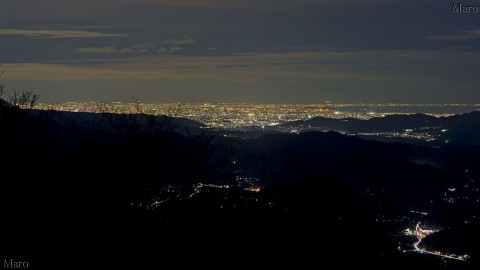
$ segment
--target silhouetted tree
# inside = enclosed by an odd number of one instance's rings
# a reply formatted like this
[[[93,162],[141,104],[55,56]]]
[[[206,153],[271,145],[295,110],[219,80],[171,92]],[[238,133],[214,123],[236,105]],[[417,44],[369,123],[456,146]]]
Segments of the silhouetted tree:
[[[0,119],[4,119],[13,118],[21,116],[25,116],[28,112],[34,108],[37,103],[40,96],[31,91],[22,91],[20,92],[13,88],[10,92],[10,96],[7,98],[4,97],[7,92],[6,84],[2,81],[3,71],[0,75]]]
[[[4,157],[10,155],[25,155],[33,153],[34,146],[39,146],[39,141],[45,133],[48,123],[48,114],[41,112],[32,117],[31,112],[38,102],[39,96],[31,91],[18,91],[14,89],[7,90],[6,84],[2,80],[3,73],[0,73],[0,148]]]

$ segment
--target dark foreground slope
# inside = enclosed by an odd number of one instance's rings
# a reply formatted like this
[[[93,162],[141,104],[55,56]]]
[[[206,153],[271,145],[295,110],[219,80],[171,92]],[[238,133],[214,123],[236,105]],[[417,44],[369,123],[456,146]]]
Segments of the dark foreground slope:
[[[14,120],[1,117],[1,138],[0,143],[2,163],[1,192],[2,204],[2,256],[25,258],[33,265],[63,268],[68,263],[91,268],[92,260],[100,260],[98,267],[111,268],[115,265],[138,267],[154,264],[158,267],[173,263],[179,266],[188,262],[249,266],[253,258],[266,266],[278,266],[286,263],[322,265],[329,264],[345,265],[352,261],[365,266],[444,267],[443,260],[412,254],[399,254],[397,234],[415,220],[410,211],[429,211],[432,222],[454,228],[468,216],[478,210],[478,206],[469,202],[458,206],[444,203],[444,192],[449,188],[461,186],[470,179],[478,180],[480,148],[476,147],[445,147],[437,149],[403,144],[389,144],[363,140],[334,133],[312,133],[268,135],[248,141],[206,134],[196,135],[175,132],[168,121],[161,121],[147,129],[125,121],[119,126],[107,124],[108,128],[67,124],[48,117],[15,116]],[[469,249],[473,260],[462,264],[448,262],[447,267],[470,267],[478,261],[478,251],[474,246]],[[255,182],[255,192],[243,186],[247,181]],[[386,220],[397,220],[403,215],[409,220],[395,222]]]

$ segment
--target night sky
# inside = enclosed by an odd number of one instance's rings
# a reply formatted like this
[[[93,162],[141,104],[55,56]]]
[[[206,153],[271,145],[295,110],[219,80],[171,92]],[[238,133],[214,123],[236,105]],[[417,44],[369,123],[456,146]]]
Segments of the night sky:
[[[187,0],[1,0],[0,5],[0,69],[8,86],[21,90],[32,90],[40,94],[43,102],[84,101],[96,100],[127,101],[134,97],[144,101],[167,102],[204,102],[319,103],[329,100],[337,102],[466,103],[480,103],[480,14],[452,14],[452,1],[432,0]],[[480,1],[462,1],[463,4],[480,5]]]

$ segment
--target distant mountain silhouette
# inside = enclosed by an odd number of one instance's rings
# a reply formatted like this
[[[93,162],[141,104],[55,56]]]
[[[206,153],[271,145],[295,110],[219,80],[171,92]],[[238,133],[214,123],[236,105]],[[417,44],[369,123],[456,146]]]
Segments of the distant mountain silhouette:
[[[442,138],[450,143],[457,144],[480,144],[480,112],[473,112],[449,117],[438,117],[422,114],[400,115],[390,115],[383,117],[364,120],[352,118],[336,119],[317,117],[308,120],[296,121],[283,124],[284,127],[291,128],[300,128],[303,130],[318,130],[343,132],[356,134],[358,133],[395,132],[404,132],[408,130],[432,129],[443,130]]]
[[[451,179],[457,178],[451,172],[466,167],[475,167],[479,160],[474,156],[480,153],[480,147],[469,147],[471,154],[467,154],[464,148],[443,147],[438,149],[398,143],[384,143],[373,141],[366,141],[359,138],[346,136],[333,132],[324,133],[312,132],[297,134],[286,134],[266,135],[252,140],[248,143],[247,150],[251,158],[247,161],[254,169],[263,170],[257,164],[264,164],[268,160],[271,181],[297,181],[297,179],[338,179],[359,190],[368,189],[391,193],[388,197],[398,203],[405,205],[415,201],[416,206],[423,203],[416,199],[423,198],[425,203],[436,193],[452,184]],[[415,185],[415,189],[410,188]]]
[[[59,120],[64,121],[68,119],[74,119],[85,120],[90,121],[99,119],[102,113],[79,112],[55,111],[55,120]],[[154,116],[157,120],[171,119],[176,126],[180,127],[184,127],[201,128],[206,126],[204,124],[190,119],[177,117],[171,117],[163,115]],[[37,116],[42,112],[38,110],[33,110],[29,113],[33,116]],[[114,114],[113,112],[108,114]]]
[[[323,128],[326,130],[333,130],[349,132],[376,132],[399,131],[410,128],[418,128],[428,126],[436,126],[441,125],[442,119],[427,115],[421,114],[414,114],[410,115],[390,115],[383,117],[364,120],[353,118],[336,119],[320,117],[316,117],[308,120],[291,122],[284,124],[284,126],[293,127],[298,126]]]

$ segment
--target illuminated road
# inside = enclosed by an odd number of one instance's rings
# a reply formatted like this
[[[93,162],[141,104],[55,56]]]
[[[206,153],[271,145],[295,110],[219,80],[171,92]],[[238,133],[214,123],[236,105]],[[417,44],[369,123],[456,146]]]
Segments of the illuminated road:
[[[434,230],[422,229],[420,225],[422,224],[419,221],[416,225],[415,230],[415,235],[417,236],[417,240],[413,245],[414,251],[423,254],[429,254],[445,258],[457,260],[461,261],[465,261],[465,259],[461,257],[442,253],[438,251],[431,251],[423,250],[419,248],[419,244],[421,243],[423,238],[425,238],[431,234],[432,234],[439,231],[438,230]]]
[[[194,186],[194,191],[186,197],[189,198],[191,198],[200,193],[201,191],[202,193],[202,188],[207,187],[219,189],[227,189],[231,187],[228,185],[223,185],[207,184],[199,183]]]
[[[204,185],[201,183],[200,183],[194,187],[194,192],[187,196],[187,198],[191,198],[196,195],[200,193],[202,188]]]
[[[149,210],[152,210],[167,202],[178,200],[180,201],[190,199],[203,192],[205,188],[218,189],[229,189],[233,187],[231,185],[223,184],[205,184],[200,182],[195,184],[186,186],[172,186],[161,189],[161,195],[150,198],[153,200],[149,203],[130,203],[131,206],[138,207],[144,207]],[[256,193],[260,192],[261,188],[256,184],[257,181],[253,182],[248,182],[240,184],[248,185],[241,188],[245,191]],[[251,180],[251,178],[244,178],[246,182],[246,180]]]
[[[420,248],[417,246],[421,243],[422,239],[422,236],[420,232],[419,233],[420,223],[421,222],[417,223],[415,230],[415,234],[417,235],[417,239],[418,241],[413,244],[413,246],[415,250],[415,251],[420,252],[421,252]]]

